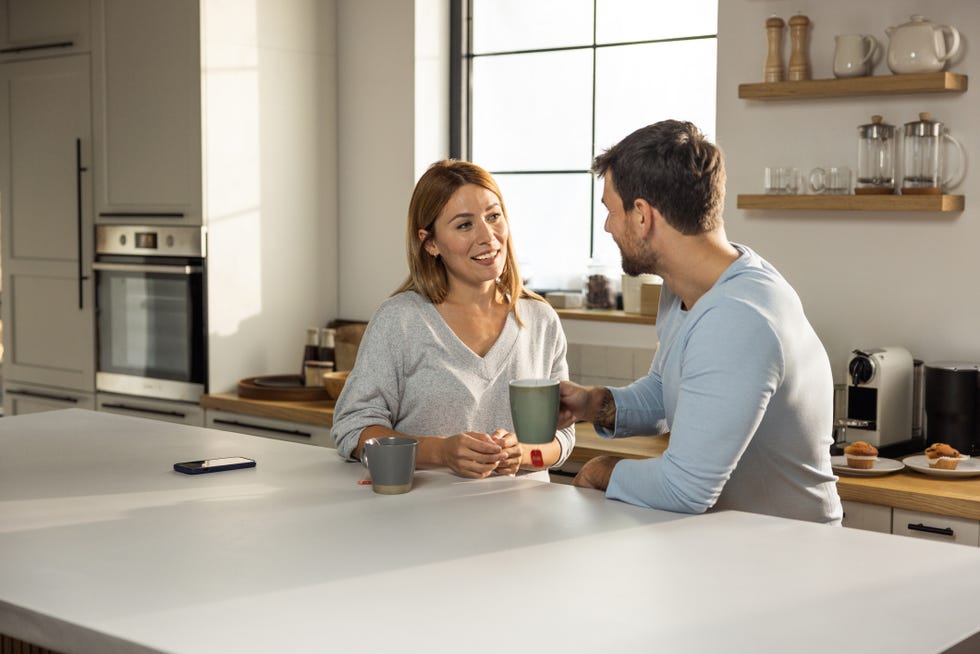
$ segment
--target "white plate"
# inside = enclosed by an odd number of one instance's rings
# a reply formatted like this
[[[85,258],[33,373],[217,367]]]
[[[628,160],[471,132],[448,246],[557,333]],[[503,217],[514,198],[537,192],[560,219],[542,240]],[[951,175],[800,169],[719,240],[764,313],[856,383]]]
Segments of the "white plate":
[[[907,466],[916,471],[925,474],[940,477],[967,477],[980,476],[980,462],[976,459],[970,458],[960,461],[957,468],[953,470],[934,468],[930,468],[928,464],[928,458],[924,455],[909,456],[903,460]]]
[[[832,467],[833,471],[838,474],[854,476],[877,476],[889,474],[902,470],[905,466],[901,461],[887,458],[877,458],[872,468],[867,469],[848,467],[845,455],[831,456]]]

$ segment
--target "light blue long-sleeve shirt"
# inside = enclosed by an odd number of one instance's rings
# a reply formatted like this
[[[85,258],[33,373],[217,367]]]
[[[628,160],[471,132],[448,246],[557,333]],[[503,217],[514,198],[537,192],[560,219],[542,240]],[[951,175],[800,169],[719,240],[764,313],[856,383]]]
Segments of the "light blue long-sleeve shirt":
[[[670,446],[661,458],[620,461],[613,470],[606,496],[634,504],[686,513],[700,513],[710,509],[734,509],[839,525],[843,513],[831,465],[833,381],[826,351],[806,318],[798,295],[776,269],[747,247],[735,245],[741,254],[690,310],[683,310],[680,299],[664,286],[656,322],[660,343],[648,375],[624,388],[611,389],[616,405],[615,437],[670,432]],[[606,438],[613,435],[599,427],[598,432]]]

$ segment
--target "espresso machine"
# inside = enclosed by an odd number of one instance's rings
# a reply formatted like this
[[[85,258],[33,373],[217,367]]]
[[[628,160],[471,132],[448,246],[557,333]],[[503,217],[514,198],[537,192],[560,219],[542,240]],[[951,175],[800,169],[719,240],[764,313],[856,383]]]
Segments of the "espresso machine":
[[[921,378],[916,369],[921,370],[921,363],[914,360],[908,350],[900,347],[860,348],[852,351],[847,367],[847,403],[846,418],[837,420],[835,438],[839,447],[845,442],[864,441],[876,446],[880,456],[890,457],[922,450],[920,411],[915,410],[916,398],[921,396],[915,381]]]

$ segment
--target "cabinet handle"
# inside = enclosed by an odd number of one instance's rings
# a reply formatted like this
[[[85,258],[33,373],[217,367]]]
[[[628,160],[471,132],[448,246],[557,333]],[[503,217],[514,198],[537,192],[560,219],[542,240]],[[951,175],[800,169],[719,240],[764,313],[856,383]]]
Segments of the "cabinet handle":
[[[308,438],[312,438],[312,434],[307,432],[265,426],[242,422],[235,420],[228,420],[215,418],[212,423],[236,427],[242,427],[286,435]]]
[[[919,523],[919,524],[908,523],[907,528],[911,531],[919,531],[934,534],[952,537],[954,536],[954,530],[948,527],[944,528],[933,527]]]
[[[100,212],[99,217],[108,217],[113,218],[117,217],[134,218],[142,218],[146,217],[151,218],[183,218],[185,214],[182,212]]]
[[[74,403],[78,403],[79,399],[75,397],[63,395],[54,395],[33,391],[10,389],[5,389],[4,392],[11,395],[19,395],[29,397]]]
[[[74,45],[73,41],[66,41],[62,42],[58,42],[45,44],[41,44],[29,46],[22,46],[0,49],[0,54],[16,53],[39,50],[43,49],[72,47]]]
[[[78,289],[78,307],[80,310],[84,308],[84,295],[83,282],[89,278],[83,274],[83,248],[82,244],[83,234],[83,210],[82,173],[88,170],[82,165],[81,154],[81,139],[76,138],[75,146],[76,154],[76,177],[77,199],[77,243]]]
[[[125,410],[126,411],[142,413],[165,416],[177,417],[186,420],[187,414],[178,411],[170,410],[165,410],[114,403],[103,403],[101,407],[105,408]]]

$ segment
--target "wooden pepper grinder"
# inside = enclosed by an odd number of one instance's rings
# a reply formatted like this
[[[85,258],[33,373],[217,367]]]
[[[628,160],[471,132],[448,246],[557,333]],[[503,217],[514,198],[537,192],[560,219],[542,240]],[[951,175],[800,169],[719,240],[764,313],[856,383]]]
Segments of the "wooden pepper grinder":
[[[808,55],[808,30],[810,21],[806,16],[798,14],[789,19],[791,46],[791,52],[788,70],[788,79],[792,81],[811,80],[810,66]]]
[[[785,79],[782,57],[782,40],[785,23],[780,17],[772,16],[766,20],[765,24],[767,35],[767,42],[768,46],[764,69],[764,82],[768,83],[781,81]]]

